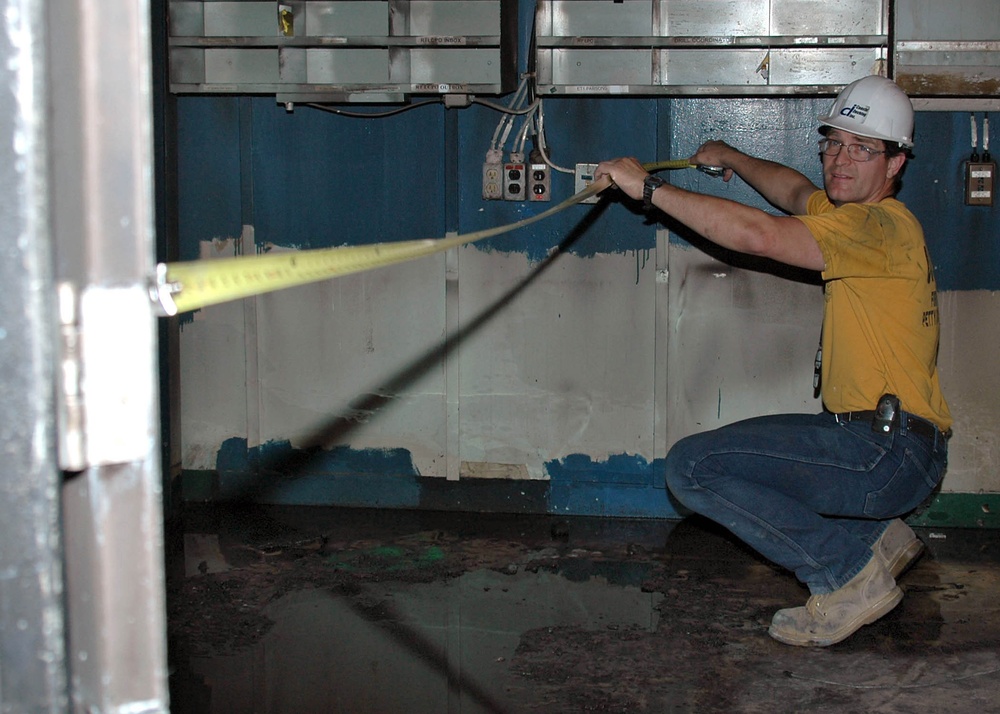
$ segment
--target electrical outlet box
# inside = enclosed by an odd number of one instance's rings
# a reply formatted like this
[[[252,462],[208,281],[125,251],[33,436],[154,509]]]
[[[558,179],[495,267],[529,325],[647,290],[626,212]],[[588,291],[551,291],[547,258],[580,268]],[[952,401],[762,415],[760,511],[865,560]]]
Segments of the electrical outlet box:
[[[975,206],[993,206],[994,187],[996,174],[996,164],[992,162],[970,162],[966,163],[966,178],[965,201],[966,205]]]
[[[543,163],[531,163],[528,168],[528,197],[529,201],[536,202],[542,201],[547,202],[551,200],[550,172],[548,164]]]
[[[525,165],[523,161],[523,155],[512,153],[509,161],[503,165],[503,199],[510,201],[521,201],[526,200],[526,184]]]
[[[586,163],[580,163],[575,165],[575,193],[579,193],[587,188],[593,183],[594,177],[594,173],[598,164]],[[580,201],[580,203],[591,204],[596,204],[600,198],[597,194]]]

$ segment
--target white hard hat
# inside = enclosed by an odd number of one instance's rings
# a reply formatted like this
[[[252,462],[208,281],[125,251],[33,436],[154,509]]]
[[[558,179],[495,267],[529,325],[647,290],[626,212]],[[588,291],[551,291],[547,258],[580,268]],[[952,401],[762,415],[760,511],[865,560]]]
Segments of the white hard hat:
[[[818,117],[822,125],[840,129],[859,136],[896,142],[907,148],[913,147],[913,131],[914,117],[912,105],[906,94],[893,81],[880,76],[872,75],[856,80],[844,88],[833,103],[828,116]]]

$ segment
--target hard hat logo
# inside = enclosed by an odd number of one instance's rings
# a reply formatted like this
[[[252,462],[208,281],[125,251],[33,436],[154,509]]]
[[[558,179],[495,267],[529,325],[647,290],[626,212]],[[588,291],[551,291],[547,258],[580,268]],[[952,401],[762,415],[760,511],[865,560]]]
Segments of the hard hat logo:
[[[850,118],[859,120],[863,123],[870,110],[870,106],[864,106],[855,104],[850,107],[846,107],[840,111],[840,115]]]
[[[827,115],[819,117],[822,126],[840,129],[861,136],[897,143],[908,148],[913,146],[913,107],[907,95],[892,81],[884,77],[873,75],[861,78],[846,86],[836,98]]]

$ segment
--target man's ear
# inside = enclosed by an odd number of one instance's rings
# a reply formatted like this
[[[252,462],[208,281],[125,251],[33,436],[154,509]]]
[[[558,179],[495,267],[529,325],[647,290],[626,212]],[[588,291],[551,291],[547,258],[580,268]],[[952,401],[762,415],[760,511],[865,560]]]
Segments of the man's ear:
[[[888,159],[887,174],[887,178],[892,178],[901,172],[904,165],[907,159],[905,153],[900,153],[893,156]]]

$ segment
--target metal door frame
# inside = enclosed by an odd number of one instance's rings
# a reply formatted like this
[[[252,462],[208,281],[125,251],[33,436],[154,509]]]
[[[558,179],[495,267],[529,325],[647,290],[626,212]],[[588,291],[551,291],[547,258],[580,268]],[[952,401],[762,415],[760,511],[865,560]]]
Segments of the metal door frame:
[[[16,711],[167,712],[166,642],[156,320],[146,281],[155,264],[149,4],[142,0],[3,0],[0,83],[8,101],[0,102],[0,181],[5,220],[0,225],[0,275],[7,297],[0,308],[0,391],[4,396],[0,419],[0,602],[0,708]]]

